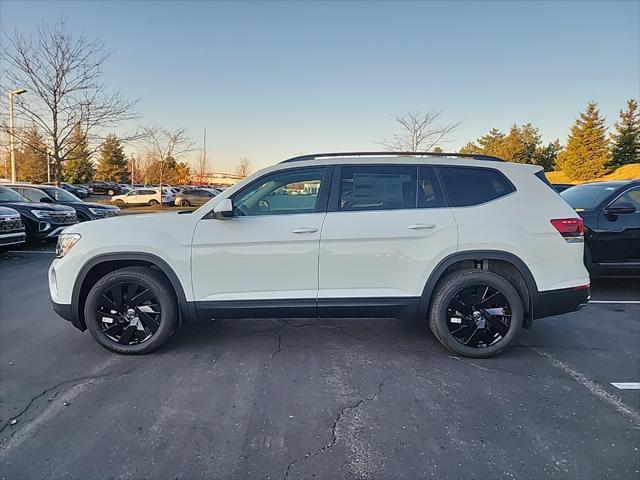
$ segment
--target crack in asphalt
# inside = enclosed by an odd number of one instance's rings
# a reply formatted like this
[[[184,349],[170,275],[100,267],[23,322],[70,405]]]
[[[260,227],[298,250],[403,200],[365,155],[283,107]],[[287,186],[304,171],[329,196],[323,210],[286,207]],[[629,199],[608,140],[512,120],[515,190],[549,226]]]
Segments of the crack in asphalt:
[[[352,405],[347,406],[341,409],[334,421],[332,426],[331,433],[332,438],[330,442],[316,450],[307,453],[289,463],[284,473],[283,480],[288,479],[292,467],[297,464],[309,458],[314,457],[332,448],[338,442],[337,428],[347,411],[351,411],[356,409],[363,405],[364,403],[373,401],[381,394],[383,386],[386,380],[385,378],[378,384],[376,393],[372,396],[362,398]]]
[[[37,395],[31,398],[24,408],[15,415],[10,416],[10,417],[0,429],[0,435],[10,426],[13,427],[11,423],[14,420],[19,421],[31,408],[38,400],[49,394],[52,394],[51,399],[55,399],[61,391],[57,390],[68,385],[72,387],[87,381],[105,379],[103,378],[129,375],[134,370],[130,370],[123,372],[112,372],[101,374],[88,375],[77,377],[63,381],[51,387],[47,388]],[[12,436],[19,428],[18,428],[11,433]],[[23,424],[18,427],[22,427]]]

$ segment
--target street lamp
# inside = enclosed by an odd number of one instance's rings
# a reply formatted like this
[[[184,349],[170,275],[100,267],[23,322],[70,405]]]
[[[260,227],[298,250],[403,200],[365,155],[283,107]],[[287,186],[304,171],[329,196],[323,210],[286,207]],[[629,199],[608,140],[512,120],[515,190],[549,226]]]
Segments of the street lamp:
[[[13,97],[27,92],[27,89],[17,89],[12,91],[8,92],[9,108],[9,125],[10,147],[11,169],[11,177],[12,183],[16,183],[16,172],[15,157],[14,134],[14,129],[13,106]]]

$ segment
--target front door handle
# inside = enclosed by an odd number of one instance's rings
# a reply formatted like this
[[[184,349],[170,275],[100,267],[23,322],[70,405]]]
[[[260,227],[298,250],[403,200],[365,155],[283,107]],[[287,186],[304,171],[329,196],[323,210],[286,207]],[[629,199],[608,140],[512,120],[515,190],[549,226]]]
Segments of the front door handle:
[[[296,228],[292,230],[292,233],[296,234],[313,233],[317,232],[318,230],[317,228],[311,227],[299,227],[301,228]]]
[[[413,230],[430,229],[434,228],[435,226],[435,224],[431,223],[425,224],[421,223],[419,224],[414,224],[409,226],[408,228]]]

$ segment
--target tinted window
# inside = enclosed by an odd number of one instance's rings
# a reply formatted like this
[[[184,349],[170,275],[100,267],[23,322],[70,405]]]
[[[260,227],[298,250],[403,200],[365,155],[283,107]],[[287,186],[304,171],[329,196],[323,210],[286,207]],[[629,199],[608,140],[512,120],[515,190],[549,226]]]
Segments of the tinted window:
[[[0,186],[0,202],[24,202],[28,200],[25,197],[15,191],[11,189],[6,187]]]
[[[20,193],[26,197],[29,201],[37,203],[41,201],[42,198],[48,196],[42,191],[37,189],[27,188],[22,188],[22,190]]]
[[[422,166],[420,169],[420,176],[418,184],[418,208],[437,208],[446,206],[446,202],[434,167],[428,166]]]
[[[515,191],[514,187],[500,172],[490,169],[470,167],[440,167],[445,187],[452,207],[461,207],[482,204],[501,197]]]
[[[417,173],[417,168],[412,166],[391,166],[382,165],[378,166],[350,166],[341,168],[340,195],[339,210],[374,210],[407,209],[416,207]]]
[[[234,216],[274,215],[281,214],[311,213],[315,211],[318,195],[326,169],[325,167],[315,167],[313,168],[300,168],[282,171],[267,175],[240,191],[233,199]]]
[[[640,188],[636,188],[629,190],[619,197],[614,203],[629,203],[633,204],[636,208],[636,210],[640,210]]]
[[[593,210],[611,195],[615,193],[618,187],[605,184],[596,184],[594,183],[574,186],[564,191],[560,194],[574,209],[579,211],[586,210]]]

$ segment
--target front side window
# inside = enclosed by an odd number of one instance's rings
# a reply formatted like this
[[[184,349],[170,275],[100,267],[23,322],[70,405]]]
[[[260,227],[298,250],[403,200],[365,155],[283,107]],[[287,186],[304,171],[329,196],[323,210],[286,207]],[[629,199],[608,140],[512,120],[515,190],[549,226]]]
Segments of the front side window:
[[[341,168],[340,193],[338,209],[345,211],[407,209],[416,207],[417,175],[417,170],[416,166],[394,165],[364,165],[360,166],[346,166]]]
[[[278,215],[287,214],[310,213],[315,212],[319,192],[326,169],[326,167],[314,167],[310,168],[300,168],[282,171],[267,175],[242,190],[233,198],[234,216]]]
[[[567,203],[577,211],[594,210],[605,200],[610,196],[615,193],[618,187],[602,183],[594,183],[574,186],[560,193]]]
[[[635,206],[636,210],[640,212],[640,188],[636,188],[629,190],[622,195],[616,199],[614,203],[629,203]]]
[[[42,198],[46,198],[47,196],[43,191],[36,189],[27,188],[23,188],[21,193],[30,201],[36,203],[40,202]]]
[[[442,166],[440,169],[445,187],[452,207],[462,207],[482,204],[499,198],[515,191],[515,188],[503,174],[496,170],[487,168]]]

